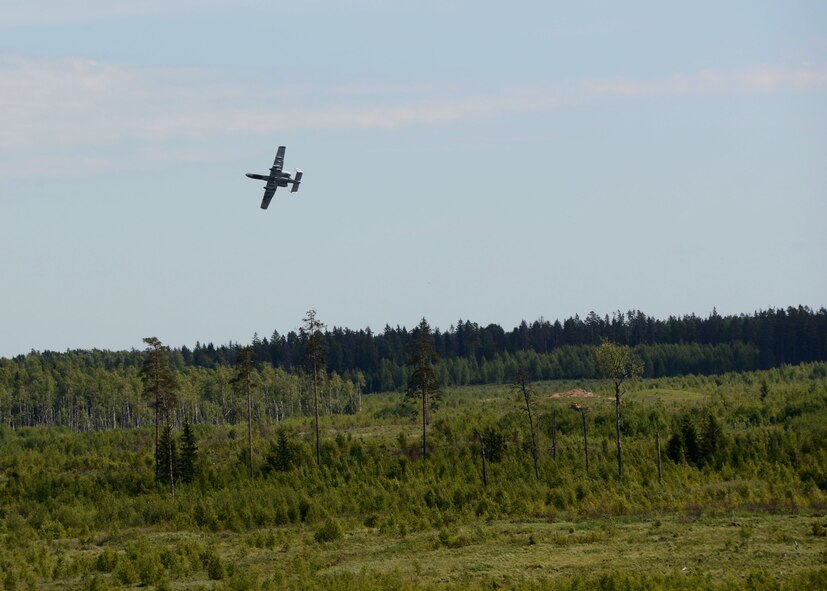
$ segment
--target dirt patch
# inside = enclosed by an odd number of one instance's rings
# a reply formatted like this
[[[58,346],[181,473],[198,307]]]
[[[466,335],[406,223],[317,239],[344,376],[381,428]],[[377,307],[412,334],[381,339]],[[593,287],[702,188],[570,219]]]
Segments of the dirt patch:
[[[589,398],[597,396],[593,393],[579,388],[575,388],[566,392],[549,394],[549,398]]]

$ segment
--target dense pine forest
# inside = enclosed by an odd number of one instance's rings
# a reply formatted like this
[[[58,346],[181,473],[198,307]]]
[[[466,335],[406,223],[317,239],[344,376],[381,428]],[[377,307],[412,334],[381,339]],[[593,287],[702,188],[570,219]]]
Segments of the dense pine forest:
[[[545,357],[534,370],[533,379],[566,379],[595,377],[595,369],[581,349],[568,350],[563,359],[548,356],[563,348],[596,346],[603,338],[619,344],[637,347],[646,364],[645,378],[695,373],[707,375],[729,371],[746,371],[827,359],[827,310],[800,307],[756,312],[752,315],[720,316],[714,311],[706,319],[692,315],[658,320],[635,310],[602,317],[591,311],[584,320],[578,316],[553,323],[543,319],[523,323],[507,332],[496,323],[483,327],[473,322],[460,320],[445,331],[434,330],[434,345],[437,355],[445,361],[459,361],[446,367],[442,377],[448,383],[457,385],[501,382],[510,358],[525,352]],[[413,332],[405,328],[385,326],[382,332],[334,328],[326,333],[330,369],[342,375],[358,371],[364,376],[366,392],[395,390],[404,386],[406,379],[398,373],[406,364]],[[252,344],[257,359],[283,368],[299,365],[303,345],[300,333],[291,332],[284,336],[274,331],[270,338],[254,336]],[[202,367],[232,364],[238,349],[237,345],[220,346],[196,344],[193,350],[181,348],[181,364]]]
[[[638,311],[601,317],[596,314],[552,322],[541,319],[506,331],[495,323],[485,327],[463,320],[443,331],[435,329],[430,337],[440,362],[435,368],[439,383],[448,386],[509,383],[519,370],[532,380],[591,379],[599,376],[593,348],[604,339],[631,347],[643,364],[642,378],[752,371],[790,364],[827,360],[827,309],[787,308],[736,316],[720,316],[714,311],[706,319],[694,315],[657,320]],[[35,352],[0,361],[0,423],[10,425],[64,425],[76,430],[100,429],[146,425],[151,413],[142,391],[140,371],[145,357],[141,349],[126,352],[100,351]],[[362,393],[404,390],[410,377],[409,357],[415,331],[387,326],[381,333],[335,327],[324,331],[325,367],[321,389],[323,414],[352,413],[359,409]],[[231,383],[241,344],[218,345],[197,343],[193,348],[171,349],[170,360],[180,385],[174,423],[236,423],[244,416],[244,401]],[[307,337],[301,330],[262,338],[255,334],[250,345],[262,394],[254,401],[254,415],[275,420],[310,413],[308,377],[303,361]]]

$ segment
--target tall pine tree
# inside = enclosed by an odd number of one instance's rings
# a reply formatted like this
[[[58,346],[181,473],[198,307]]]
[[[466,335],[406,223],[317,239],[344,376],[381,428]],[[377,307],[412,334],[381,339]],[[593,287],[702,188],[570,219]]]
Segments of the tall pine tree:
[[[319,388],[320,372],[325,372],[326,358],[326,344],[323,332],[326,326],[316,318],[316,311],[312,309],[307,312],[301,332],[305,346],[304,359],[306,365],[311,372],[313,397],[316,453],[316,464],[321,465],[319,418]]]
[[[160,447],[160,424],[162,419],[169,426],[169,416],[177,401],[178,382],[175,375],[170,368],[169,361],[169,349],[162,344],[160,340],[155,337],[147,337],[142,340],[148,345],[142,371],[142,376],[145,396],[149,399],[149,405],[153,409],[155,430],[155,457],[156,479],[168,478],[166,473],[162,478],[160,468],[161,454],[170,455],[171,450]],[[174,480],[171,473],[168,474],[174,495]],[[168,458],[164,462],[171,468]]]
[[[406,397],[420,400],[422,409],[422,426],[423,430],[422,441],[423,459],[427,459],[427,427],[430,422],[430,412],[434,403],[441,394],[439,382],[433,365],[438,359],[434,346],[431,329],[424,317],[414,332],[414,339],[412,352],[409,364],[412,370],[408,380]]]

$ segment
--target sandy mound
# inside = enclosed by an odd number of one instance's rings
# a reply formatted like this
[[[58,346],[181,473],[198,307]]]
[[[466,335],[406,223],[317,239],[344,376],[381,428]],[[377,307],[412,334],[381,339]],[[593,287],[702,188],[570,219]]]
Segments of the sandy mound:
[[[590,398],[595,396],[595,394],[582,389],[577,388],[561,393],[554,393],[549,395],[550,398]]]

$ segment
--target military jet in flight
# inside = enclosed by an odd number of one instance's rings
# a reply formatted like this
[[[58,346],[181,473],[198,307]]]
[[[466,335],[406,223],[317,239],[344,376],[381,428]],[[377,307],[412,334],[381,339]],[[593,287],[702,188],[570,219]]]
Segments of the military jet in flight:
[[[265,189],[261,205],[261,209],[267,209],[277,187],[287,187],[288,184],[292,184],[291,193],[295,193],[298,190],[303,174],[302,170],[296,169],[295,178],[291,178],[291,173],[282,171],[286,149],[285,146],[279,146],[273,166],[270,169],[269,175],[264,175],[249,173],[246,174],[247,177],[266,181]]]

